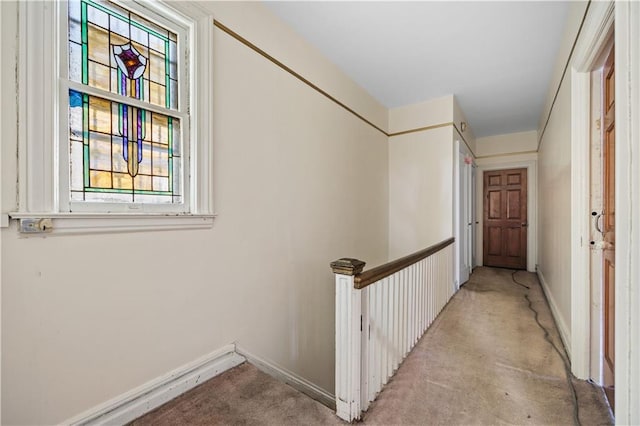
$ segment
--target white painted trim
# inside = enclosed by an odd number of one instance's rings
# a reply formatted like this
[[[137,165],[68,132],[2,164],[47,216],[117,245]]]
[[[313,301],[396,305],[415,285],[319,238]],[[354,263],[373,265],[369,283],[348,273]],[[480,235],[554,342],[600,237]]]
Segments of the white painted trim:
[[[454,239],[454,262],[453,266],[454,276],[454,284],[456,291],[460,289],[460,271],[459,250],[460,243],[459,226],[460,212],[459,203],[460,195],[459,178],[460,174],[459,169],[459,160],[461,144],[458,138],[454,137],[453,150],[453,192],[453,222],[452,226]]]
[[[362,383],[361,378],[362,346],[361,342],[362,334],[362,292],[354,288],[354,276],[335,273],[336,292],[335,329],[335,390],[336,412],[339,417],[349,422],[361,418]]]
[[[172,371],[137,388],[116,397],[109,401],[92,408],[81,414],[61,423],[67,425],[82,425],[91,424],[104,425],[125,424],[139,417],[204,382],[246,361],[244,357],[236,353],[234,343],[220,349]]]
[[[49,232],[32,234],[28,233],[21,233],[21,237],[38,237],[56,235],[105,233],[153,231],[166,230],[212,228],[215,215],[187,215],[165,214],[144,214],[132,215],[124,214],[86,213],[82,214],[72,213],[60,213],[56,214],[46,213],[10,213],[11,219],[34,219],[49,218],[53,221]]]
[[[538,269],[536,272],[551,310],[553,317],[569,359],[572,359],[571,344],[571,337],[569,333],[569,329],[560,313],[560,311],[555,300],[541,271]]]
[[[57,135],[57,121],[54,117],[56,110],[56,73],[43,73],[43,69],[54,70],[58,68],[54,65],[58,49],[57,38],[58,31],[56,17],[57,3],[39,2],[19,2],[19,54],[18,61],[18,148],[19,208],[23,211],[52,211],[56,210],[54,194],[57,178],[54,150],[52,135]]]
[[[615,369],[615,379],[616,393],[615,404],[616,422],[620,424],[640,424],[640,329],[640,247],[640,151],[638,143],[640,131],[640,2],[619,2],[615,6],[615,17],[616,109],[615,113],[616,127],[616,174],[615,178],[616,204],[616,260]]]
[[[572,373],[581,379],[591,379],[591,357],[600,356],[600,353],[592,353],[591,339],[597,339],[591,327],[592,307],[591,301],[592,285],[602,285],[591,279],[590,266],[590,182],[591,116],[591,71],[596,67],[596,62],[612,33],[614,24],[614,2],[592,2],[580,36],[575,48],[571,74],[571,208],[573,214],[571,224],[571,307]]]
[[[591,294],[589,233],[590,221],[589,195],[590,191],[589,161],[591,142],[591,109],[590,98],[591,82],[590,73],[580,73],[572,69],[571,90],[571,119],[572,123],[571,142],[571,210],[572,214],[571,227],[571,301],[572,305],[571,318],[572,353],[574,357],[571,364],[573,373],[576,377],[585,380],[590,378],[590,338],[591,326],[584,326],[591,323],[591,311],[590,306]]]
[[[172,2],[172,7],[178,8],[181,12],[193,17],[196,20],[192,47],[192,52],[197,52],[197,60],[193,72],[191,93],[196,110],[191,119],[194,132],[192,140],[197,142],[191,145],[191,171],[197,178],[191,188],[192,213],[203,214],[210,214],[214,213],[213,196],[213,146],[214,124],[213,116],[214,94],[213,76],[214,72],[213,36],[214,32],[213,16],[205,12],[197,6],[191,6],[186,2]]]
[[[0,181],[0,228],[3,228],[8,226],[8,216],[4,214],[3,203],[3,186]],[[2,273],[0,273],[0,366],[3,364],[2,361],[2,323],[1,325],[2,311],[1,307],[2,305],[2,293],[1,289],[5,287],[2,284]],[[5,78],[2,72],[2,68],[0,68],[0,100],[5,99],[5,93],[3,93],[4,79]],[[3,120],[0,116],[0,141],[4,138],[6,134],[3,124]],[[3,233],[1,229],[0,230],[0,272],[2,271],[2,245],[2,237]],[[4,55],[3,42],[3,32],[0,30],[0,52]],[[0,424],[2,421],[2,394],[1,390],[2,386],[0,386]],[[0,145],[0,176],[2,176],[2,150]],[[0,25],[2,25],[3,6],[0,3]],[[2,372],[0,367],[0,383],[2,383]]]
[[[454,224],[453,224],[455,243],[456,261],[454,267],[456,271],[456,291],[468,280],[472,270],[470,250],[476,250],[470,247],[472,239],[470,237],[468,228],[465,224],[470,218],[463,218],[462,214],[470,215],[470,211],[465,211],[465,202],[470,210],[476,207],[470,205],[471,193],[476,189],[471,186],[471,166],[465,169],[461,168],[461,162],[465,168],[464,157],[469,157],[473,158],[471,152],[466,144],[462,144],[458,138],[454,137],[454,181]],[[468,263],[467,268],[463,268],[463,261],[464,251],[467,251]],[[465,191],[462,190],[466,184]]]
[[[527,270],[530,272],[535,272],[537,261],[538,229],[537,224],[537,203],[538,199],[537,192],[538,185],[537,172],[537,159],[525,160],[514,160],[508,157],[495,157],[491,158],[486,158],[478,161],[478,173],[476,190],[478,194],[484,194],[483,189],[484,182],[483,175],[484,171],[498,170],[502,170],[514,168],[527,168],[527,213],[528,217],[527,252]],[[478,266],[483,266],[483,214],[478,214],[477,219],[478,223],[477,227],[476,252],[476,259]],[[476,212],[483,212],[484,196],[477,196]]]
[[[336,411],[336,401],[334,395],[300,376],[270,361],[255,355],[236,345],[236,352],[250,363],[263,372],[301,392],[331,409]]]

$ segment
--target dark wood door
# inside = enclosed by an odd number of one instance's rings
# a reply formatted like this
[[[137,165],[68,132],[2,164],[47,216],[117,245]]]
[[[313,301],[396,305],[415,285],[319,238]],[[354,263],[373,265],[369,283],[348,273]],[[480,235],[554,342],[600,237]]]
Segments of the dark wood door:
[[[527,269],[527,169],[519,169],[484,171],[484,205],[483,244],[483,262],[485,266],[491,266],[518,269]]]
[[[613,410],[614,406],[615,344],[615,118],[615,93],[614,52],[613,47],[606,60],[603,74],[604,80],[604,109],[603,160],[603,199],[604,203],[603,216],[603,231],[605,244],[603,252],[604,310],[604,389]]]

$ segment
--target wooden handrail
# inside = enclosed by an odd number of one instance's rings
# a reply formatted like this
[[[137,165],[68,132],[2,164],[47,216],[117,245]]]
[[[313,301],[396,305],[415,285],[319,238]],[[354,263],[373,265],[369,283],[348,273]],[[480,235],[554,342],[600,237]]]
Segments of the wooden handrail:
[[[437,252],[454,243],[454,237],[448,239],[424,249],[409,255],[355,275],[354,280],[354,287],[357,289],[362,289],[407,267]]]

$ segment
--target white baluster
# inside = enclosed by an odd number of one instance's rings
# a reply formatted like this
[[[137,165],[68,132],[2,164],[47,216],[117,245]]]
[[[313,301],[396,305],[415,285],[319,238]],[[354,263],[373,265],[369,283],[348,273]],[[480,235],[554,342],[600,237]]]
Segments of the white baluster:
[[[370,345],[369,349],[370,353],[369,376],[371,383],[371,393],[370,398],[372,402],[377,393],[378,381],[378,371],[377,366],[378,352],[377,348],[378,344],[378,334],[377,330],[378,326],[377,313],[379,299],[377,294],[378,290],[378,283],[375,283],[369,286],[371,304],[370,311]]]
[[[387,316],[386,339],[387,362],[386,371],[386,375],[387,379],[393,375],[393,358],[394,352],[393,337],[394,315],[394,309],[395,307],[393,299],[394,294],[393,285],[394,283],[393,276],[388,277],[387,288],[388,289],[387,296]]]
[[[394,329],[393,333],[394,349],[394,370],[397,369],[401,360],[400,347],[400,332],[401,316],[402,308],[400,296],[401,296],[400,273],[398,272],[393,275],[394,279],[393,281],[394,289],[394,302],[395,306],[394,319]]]
[[[380,328],[381,340],[381,364],[380,368],[381,384],[383,385],[387,383],[387,378],[388,378],[386,369],[388,353],[388,346],[387,341],[388,337],[387,333],[388,321],[388,288],[389,280],[388,277],[380,281],[381,289],[381,297],[382,301],[381,306],[381,324]]]
[[[382,369],[384,353],[384,337],[383,332],[384,328],[383,323],[384,306],[383,293],[384,288],[383,281],[376,282],[377,290],[377,310],[376,314],[377,318],[376,335],[377,335],[376,350],[376,369],[378,381],[376,392],[377,394],[382,388],[384,381],[383,373]]]
[[[364,411],[368,408],[370,400],[369,398],[370,394],[370,370],[369,366],[370,356],[370,342],[369,337],[370,315],[369,304],[370,306],[369,293],[370,287],[367,287],[361,290],[362,294],[362,304],[361,308],[362,314],[362,327],[361,340],[362,344],[361,355],[361,410]]]

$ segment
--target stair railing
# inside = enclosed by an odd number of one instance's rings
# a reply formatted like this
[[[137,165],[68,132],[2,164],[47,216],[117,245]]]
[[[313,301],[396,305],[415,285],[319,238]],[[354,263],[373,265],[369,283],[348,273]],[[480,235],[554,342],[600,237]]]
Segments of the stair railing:
[[[336,281],[336,361],[335,376],[336,410],[339,417],[350,422],[359,418],[393,375],[401,363],[455,292],[453,273],[453,237],[421,251],[363,272],[365,262],[356,259],[344,258],[331,263]]]

